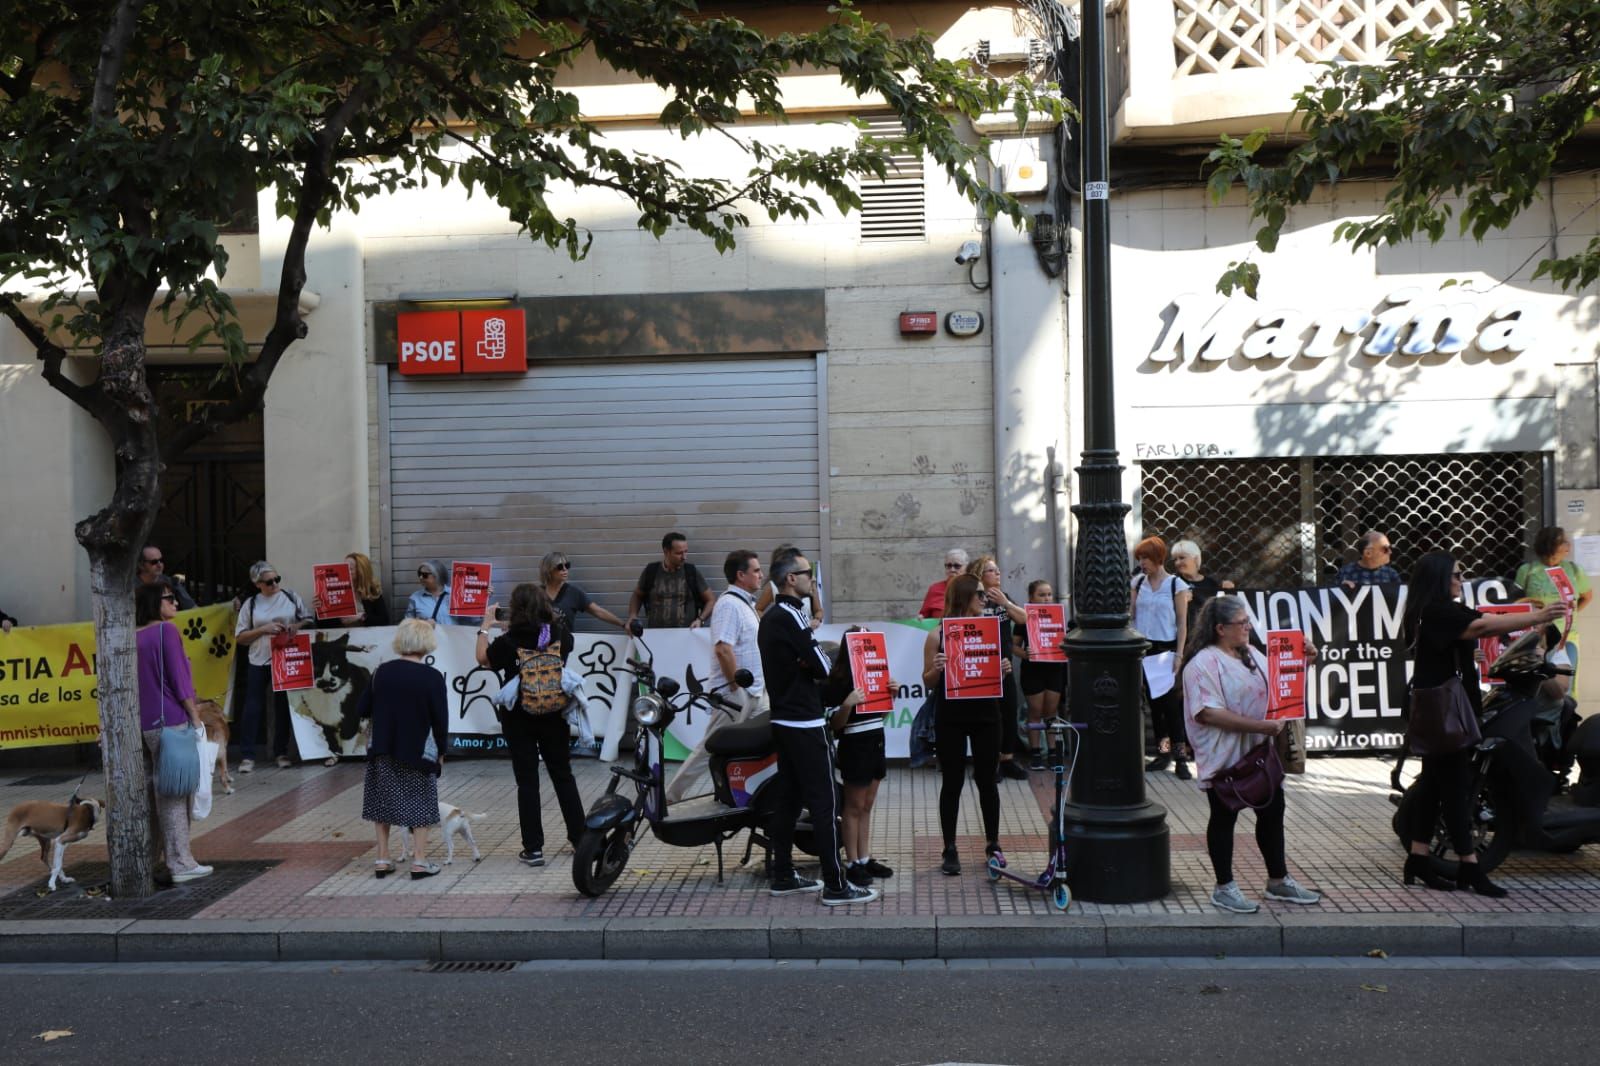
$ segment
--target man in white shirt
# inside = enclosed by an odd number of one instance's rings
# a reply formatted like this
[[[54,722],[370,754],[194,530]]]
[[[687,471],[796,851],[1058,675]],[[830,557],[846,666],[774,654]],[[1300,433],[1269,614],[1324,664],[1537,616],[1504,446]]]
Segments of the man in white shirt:
[[[667,800],[676,802],[691,794],[690,787],[699,784],[708,761],[705,751],[706,738],[724,725],[748,720],[766,712],[767,706],[758,642],[759,618],[755,609],[756,595],[765,578],[758,554],[742,549],[729,553],[724,564],[724,573],[729,583],[727,591],[718,599],[713,609],[709,626],[713,647],[713,666],[707,681],[709,688],[722,689],[729,698],[743,705],[737,717],[717,708],[711,711],[705,735],[666,785]],[[739,668],[749,670],[754,679],[748,689],[737,689],[732,680]]]

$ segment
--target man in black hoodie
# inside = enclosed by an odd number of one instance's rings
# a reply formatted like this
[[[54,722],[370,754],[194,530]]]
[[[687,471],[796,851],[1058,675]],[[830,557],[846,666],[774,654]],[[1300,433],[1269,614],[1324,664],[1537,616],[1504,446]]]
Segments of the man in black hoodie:
[[[777,798],[768,832],[772,845],[772,896],[821,890],[821,904],[828,906],[870,902],[878,897],[878,890],[849,884],[840,861],[833,759],[818,684],[827,678],[831,662],[818,646],[803,612],[803,603],[810,597],[814,578],[810,561],[798,554],[780,559],[769,575],[779,595],[760,620],[758,644],[771,707],[773,744],[778,757]],[[794,827],[803,806],[810,809],[824,879],[822,883],[794,874],[792,854]]]

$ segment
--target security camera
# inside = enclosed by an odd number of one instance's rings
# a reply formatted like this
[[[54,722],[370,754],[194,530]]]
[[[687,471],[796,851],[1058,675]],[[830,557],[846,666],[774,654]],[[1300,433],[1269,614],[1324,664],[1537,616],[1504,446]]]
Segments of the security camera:
[[[975,239],[963,242],[955,256],[955,262],[959,265],[964,265],[976,262],[982,255],[982,244]]]

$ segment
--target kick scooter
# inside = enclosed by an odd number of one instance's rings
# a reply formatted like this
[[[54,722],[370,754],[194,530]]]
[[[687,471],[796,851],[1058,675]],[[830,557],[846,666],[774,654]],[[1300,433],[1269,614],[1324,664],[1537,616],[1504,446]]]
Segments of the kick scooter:
[[[1066,878],[1067,862],[1064,815],[1070,781],[1079,751],[1079,737],[1075,731],[1086,727],[1082,724],[1067,721],[1058,717],[1046,722],[1027,724],[1028,731],[1042,731],[1047,735],[1048,752],[1055,779],[1055,804],[1049,830],[1050,858],[1043,872],[1033,879],[1010,872],[1003,852],[996,850],[988,859],[987,870],[990,882],[997,882],[1003,877],[1046,893],[1055,908],[1065,913],[1070,905],[1071,894]]]

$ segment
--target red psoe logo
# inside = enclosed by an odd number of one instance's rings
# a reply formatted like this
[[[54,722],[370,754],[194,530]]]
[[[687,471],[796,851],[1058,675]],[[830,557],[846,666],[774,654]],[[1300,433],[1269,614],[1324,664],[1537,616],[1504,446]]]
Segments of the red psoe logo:
[[[526,349],[524,311],[518,307],[498,310],[460,312],[464,373],[521,373],[526,371]]]

